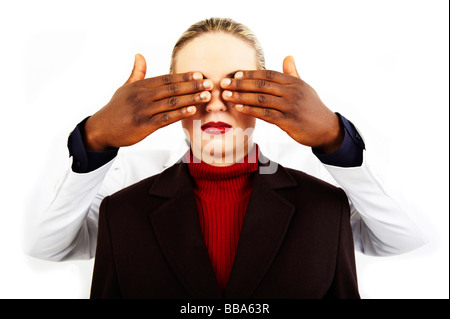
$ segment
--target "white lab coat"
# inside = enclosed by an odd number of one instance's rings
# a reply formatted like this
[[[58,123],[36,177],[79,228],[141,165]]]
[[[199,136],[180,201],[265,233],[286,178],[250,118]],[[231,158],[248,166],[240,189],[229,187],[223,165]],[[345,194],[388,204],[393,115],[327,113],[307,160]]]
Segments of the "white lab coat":
[[[159,173],[179,160],[189,147],[180,139],[180,145],[167,149],[158,150],[126,148],[120,149],[117,157],[100,168],[88,173],[74,173],[70,166],[54,188],[48,202],[42,207],[35,206],[35,211],[28,213],[28,225],[25,237],[25,249],[27,254],[38,258],[56,261],[93,258],[95,254],[97,234],[98,214],[101,202],[104,197],[145,178]],[[360,167],[344,168],[322,164],[312,153],[310,148],[297,144],[285,145],[258,142],[262,153],[273,161],[323,179],[344,189],[349,199],[351,211],[351,222],[356,250],[368,255],[376,255],[380,256],[398,254],[410,251],[423,245],[426,241],[422,232],[408,215],[385,190],[368,165],[365,150],[363,163]]]

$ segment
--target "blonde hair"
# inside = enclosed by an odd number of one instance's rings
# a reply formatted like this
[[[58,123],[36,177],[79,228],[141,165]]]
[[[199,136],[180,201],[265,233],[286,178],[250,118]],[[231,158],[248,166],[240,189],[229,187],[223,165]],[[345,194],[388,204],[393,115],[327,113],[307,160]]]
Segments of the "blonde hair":
[[[263,49],[255,34],[249,28],[242,24],[234,21],[228,18],[216,18],[212,18],[203,20],[192,25],[183,33],[174,46],[172,53],[170,65],[170,73],[174,73],[175,65],[175,58],[178,52],[189,42],[203,34],[211,32],[222,32],[236,36],[238,38],[243,40],[249,44],[255,49],[258,67],[260,69],[265,69],[265,61]]]

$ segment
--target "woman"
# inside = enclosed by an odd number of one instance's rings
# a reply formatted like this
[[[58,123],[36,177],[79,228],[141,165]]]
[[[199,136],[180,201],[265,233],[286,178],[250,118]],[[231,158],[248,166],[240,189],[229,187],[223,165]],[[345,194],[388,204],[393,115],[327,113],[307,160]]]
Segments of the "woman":
[[[191,26],[176,43],[172,57],[171,72],[195,78],[200,73],[205,91],[190,98],[194,101],[202,100],[184,111],[194,114],[182,120],[182,126],[192,145],[183,160],[159,174],[146,179],[104,199],[100,211],[98,240],[91,292],[93,298],[359,298],[356,276],[353,241],[349,218],[348,200],[343,191],[303,173],[276,165],[262,155],[252,138],[255,118],[241,111],[246,107],[233,102],[233,94],[227,87],[268,84],[257,79],[239,80],[244,75],[257,78],[264,66],[264,58],[258,41],[247,27],[228,19],[208,19]],[[272,89],[277,86],[277,81],[287,81],[272,74]],[[177,84],[171,90],[183,90],[183,84]],[[269,170],[264,173],[264,168],[276,166],[276,170]],[[271,97],[269,102],[276,103],[276,97]]]

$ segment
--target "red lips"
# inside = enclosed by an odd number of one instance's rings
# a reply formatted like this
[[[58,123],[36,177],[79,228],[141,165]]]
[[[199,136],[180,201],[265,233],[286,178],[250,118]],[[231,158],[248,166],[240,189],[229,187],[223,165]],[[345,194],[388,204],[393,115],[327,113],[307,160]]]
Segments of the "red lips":
[[[232,126],[226,123],[222,122],[218,121],[220,122],[210,122],[206,123],[201,126],[202,131],[209,134],[213,134],[217,135],[219,134],[223,134],[230,130],[232,127]]]

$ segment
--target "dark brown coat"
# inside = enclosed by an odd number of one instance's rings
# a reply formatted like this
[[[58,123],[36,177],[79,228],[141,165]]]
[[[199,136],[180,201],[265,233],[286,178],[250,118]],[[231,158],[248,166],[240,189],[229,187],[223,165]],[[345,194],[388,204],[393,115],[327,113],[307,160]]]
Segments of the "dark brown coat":
[[[253,189],[241,232],[233,266],[225,292],[219,289],[202,235],[194,195],[192,179],[186,163],[178,163],[159,174],[146,179],[105,198],[100,208],[98,242],[90,298],[256,298],[260,299],[285,298],[359,298],[356,274],[352,232],[350,224],[348,200],[343,190],[298,171],[279,166],[275,174],[253,173]]]

